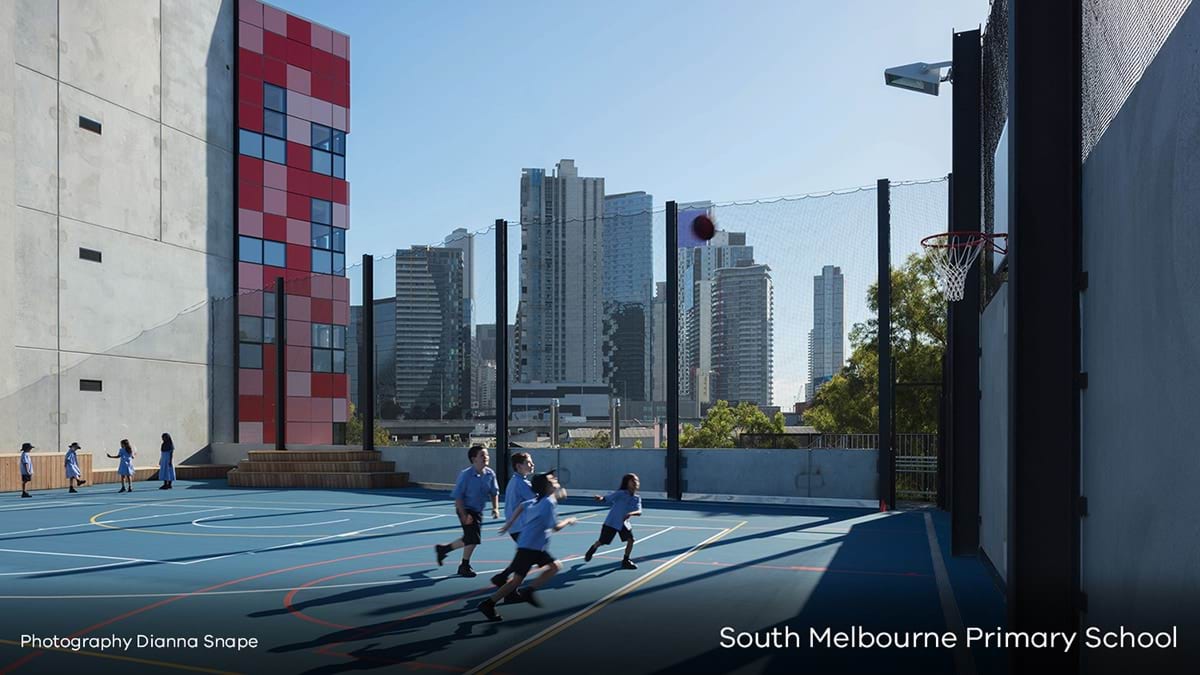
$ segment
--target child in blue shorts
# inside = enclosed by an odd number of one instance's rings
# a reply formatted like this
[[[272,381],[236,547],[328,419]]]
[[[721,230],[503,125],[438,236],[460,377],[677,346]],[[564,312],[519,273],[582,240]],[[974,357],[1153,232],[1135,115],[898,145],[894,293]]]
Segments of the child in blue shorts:
[[[615,535],[626,543],[625,554],[621,565],[623,569],[633,570],[638,568],[630,559],[635,540],[628,519],[642,514],[641,507],[641,498],[637,493],[640,486],[638,475],[630,473],[623,476],[620,488],[606,497],[596,496],[596,501],[606,501],[613,505],[602,527],[600,537],[588,550],[585,556],[585,561],[590,561],[599,547],[611,543]]]

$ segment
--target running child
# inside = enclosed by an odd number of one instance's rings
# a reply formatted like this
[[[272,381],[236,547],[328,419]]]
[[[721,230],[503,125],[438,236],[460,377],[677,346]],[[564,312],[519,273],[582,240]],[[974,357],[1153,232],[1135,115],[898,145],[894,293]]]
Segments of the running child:
[[[524,502],[534,499],[535,495],[530,483],[531,477],[535,466],[530,455],[524,452],[519,452],[512,455],[511,460],[515,474],[506,486],[505,495],[505,517],[511,519]],[[491,581],[493,585],[498,586],[504,585],[512,568],[510,564],[506,569],[492,577]],[[523,525],[518,521],[510,526],[506,525],[509,533],[514,542],[518,541],[519,534]]]
[[[470,564],[470,558],[476,546],[481,543],[482,510],[489,495],[492,503],[492,518],[499,518],[498,486],[495,474],[488,466],[489,456],[487,449],[479,444],[469,448],[468,457],[472,465],[460,472],[451,495],[455,500],[455,505],[464,535],[450,544],[435,546],[437,563],[440,567],[449,553],[463,547],[463,556],[457,574],[468,578],[477,576]]]
[[[82,478],[82,474],[78,465],[77,450],[82,448],[77,442],[73,442],[68,447],[64,460],[64,468],[69,487],[69,493],[77,493],[76,485],[83,486],[87,481]]]
[[[21,448],[20,465],[20,469],[22,481],[22,498],[29,498],[32,496],[27,490],[27,484],[32,481],[33,473],[33,464],[29,452],[35,447],[26,441]]]
[[[120,447],[117,455],[106,454],[107,458],[119,459],[119,465],[117,471],[120,480],[121,486],[119,493],[132,492],[132,478],[134,474],[132,464],[132,460],[135,454],[133,449],[127,438],[120,441]]]
[[[610,544],[615,536],[619,536],[620,540],[626,544],[624,557],[621,564],[621,568],[632,570],[637,568],[630,558],[634,545],[635,539],[628,521],[630,517],[642,515],[641,506],[641,498],[637,493],[640,486],[638,475],[630,473],[623,476],[620,488],[606,497],[596,496],[596,501],[606,501],[612,505],[610,511],[603,524],[599,538],[588,550],[585,556],[585,562],[590,562],[599,546]]]
[[[516,519],[522,518],[522,528],[517,542],[518,548],[510,567],[512,575],[508,581],[480,603],[477,609],[493,622],[502,618],[496,610],[496,603],[517,589],[533,567],[540,566],[545,570],[528,586],[517,593],[518,602],[527,602],[536,607],[542,606],[534,591],[546,583],[561,570],[561,565],[548,551],[549,535],[575,523],[575,517],[557,521],[557,499],[566,496],[553,473],[536,474],[532,480],[532,488],[537,497],[522,504],[500,531],[508,529]]]

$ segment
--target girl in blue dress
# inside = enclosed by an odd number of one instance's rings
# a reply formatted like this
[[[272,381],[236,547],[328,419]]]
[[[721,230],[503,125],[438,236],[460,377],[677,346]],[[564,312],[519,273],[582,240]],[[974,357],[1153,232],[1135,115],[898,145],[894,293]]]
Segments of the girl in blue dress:
[[[76,441],[69,445],[65,456],[64,463],[65,475],[67,479],[70,493],[77,493],[76,485],[81,486],[88,482],[82,478],[82,474],[78,465],[77,452],[81,447]]]
[[[175,470],[173,466],[173,456],[174,446],[170,434],[163,432],[162,437],[159,477],[165,483],[158,489],[172,489],[172,484],[175,479]]]
[[[121,488],[118,493],[132,492],[132,478],[134,473],[132,464],[132,460],[135,455],[134,450],[127,439],[120,440],[120,447],[117,455],[106,454],[107,457],[114,459],[119,459],[118,474],[121,484]]]

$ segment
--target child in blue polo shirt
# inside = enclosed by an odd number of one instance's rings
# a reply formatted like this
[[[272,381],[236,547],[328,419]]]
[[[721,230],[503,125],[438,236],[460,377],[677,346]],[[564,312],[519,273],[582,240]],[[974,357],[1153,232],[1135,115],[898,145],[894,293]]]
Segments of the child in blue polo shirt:
[[[73,442],[68,447],[64,460],[64,466],[65,476],[68,482],[70,493],[77,493],[76,486],[83,486],[87,481],[82,478],[82,473],[78,465],[77,451],[82,448],[77,442]]]
[[[590,561],[599,547],[611,543],[615,535],[626,543],[625,554],[621,565],[622,569],[638,569],[630,558],[635,541],[628,518],[641,515],[641,498],[636,494],[641,484],[637,475],[631,473],[623,476],[620,488],[606,497],[596,496],[596,501],[608,501],[612,506],[602,526],[600,537],[588,550],[585,556],[585,561]]]
[[[492,518],[499,518],[498,486],[495,474],[487,465],[489,458],[487,449],[480,444],[469,448],[468,457],[472,465],[460,472],[451,495],[455,500],[455,505],[464,535],[450,544],[435,546],[437,564],[441,566],[449,552],[463,547],[463,556],[457,574],[469,578],[477,575],[470,565],[470,558],[476,546],[481,543],[482,511],[488,497],[492,498]]]
[[[505,517],[511,519],[523,503],[536,498],[530,483],[531,477],[535,466],[530,455],[524,452],[518,452],[511,456],[512,466],[515,474],[506,487],[505,494]],[[501,586],[505,584],[512,569],[510,564],[506,569],[492,577],[491,581],[494,586]],[[520,522],[516,522],[510,527],[506,526],[512,540],[517,542],[522,527]]]
[[[517,543],[518,549],[510,567],[512,575],[508,581],[480,603],[477,609],[490,620],[497,621],[502,618],[495,609],[497,601],[507,597],[518,588],[533,567],[545,567],[544,571],[527,587],[518,593],[516,597],[518,602],[527,602],[536,607],[542,606],[535,595],[535,589],[542,586],[561,570],[561,565],[548,551],[549,535],[575,523],[575,517],[557,521],[557,498],[566,496],[553,473],[537,474],[532,480],[532,489],[538,497],[522,504],[500,531],[506,530],[520,517],[522,525]]]

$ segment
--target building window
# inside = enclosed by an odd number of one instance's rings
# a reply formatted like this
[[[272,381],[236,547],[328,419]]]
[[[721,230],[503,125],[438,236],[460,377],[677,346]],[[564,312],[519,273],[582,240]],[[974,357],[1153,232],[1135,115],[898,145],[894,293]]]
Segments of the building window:
[[[311,271],[339,276],[343,276],[345,271],[345,230],[315,222],[311,224],[312,266]]]
[[[262,138],[263,144],[262,158],[268,161],[280,164],[286,164],[286,143],[283,139],[267,136]]]
[[[261,159],[263,156],[263,140],[261,135],[257,133],[243,129],[239,129],[239,150],[240,154]]]
[[[345,373],[345,341],[346,327],[342,326],[323,324],[312,324],[312,371],[326,373]]]
[[[311,166],[313,172],[345,179],[345,133],[322,125],[314,124],[311,127],[311,144],[313,149],[313,154]]]
[[[327,175],[332,175],[332,153],[314,149],[312,152],[311,167],[312,172]]]
[[[264,108],[282,113],[286,113],[286,90],[282,88],[272,84],[264,82]]]
[[[250,237],[243,236],[239,236],[239,261],[244,262],[262,264],[263,260],[263,253],[262,240]]]
[[[263,264],[282,268],[286,267],[286,244],[272,241],[263,241]]]
[[[311,125],[311,143],[312,147],[318,149],[332,152],[332,129],[315,123]]]
[[[313,198],[311,201],[311,221],[317,223],[328,225],[332,224],[332,204],[330,201]]]
[[[345,156],[335,155],[333,157],[333,176],[340,179],[345,179]]]
[[[283,139],[286,139],[286,115],[277,111],[266,109],[264,115],[263,129],[265,134]]]
[[[327,274],[332,274],[332,255],[330,251],[318,249],[311,249],[312,261],[311,271],[316,273]]]
[[[262,360],[262,346],[258,344],[249,344],[243,343],[239,345],[239,367],[250,369],[262,369],[263,365]]]

